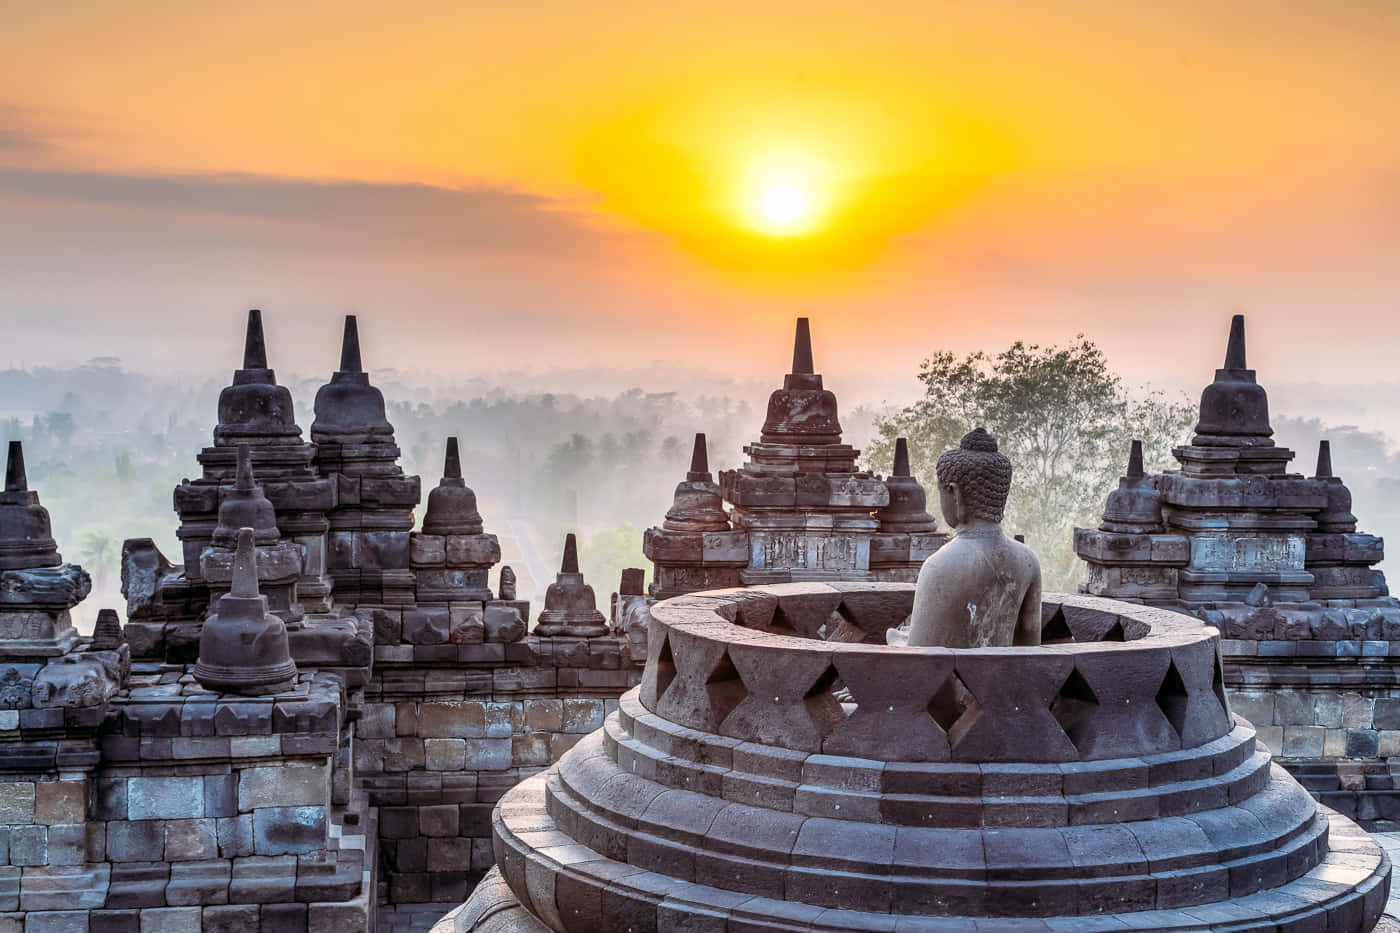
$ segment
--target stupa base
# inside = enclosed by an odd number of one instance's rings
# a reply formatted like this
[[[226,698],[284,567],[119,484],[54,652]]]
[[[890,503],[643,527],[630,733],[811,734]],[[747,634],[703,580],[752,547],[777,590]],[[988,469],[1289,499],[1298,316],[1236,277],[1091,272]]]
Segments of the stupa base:
[[[490,871],[465,904],[440,920],[431,933],[541,933],[611,929],[641,931],[740,929],[776,933],[842,933],[846,931],[893,931],[897,933],[950,933],[994,927],[1000,933],[1108,933],[1209,933],[1216,930],[1237,933],[1299,933],[1316,930],[1373,930],[1381,918],[1389,891],[1390,860],[1368,834],[1335,812],[1318,807],[1329,823],[1329,849],[1324,859],[1309,872],[1286,884],[1242,897],[1184,908],[1035,918],[1024,917],[904,915],[829,908],[724,890],[671,877],[607,858],[561,831],[546,811],[546,773],[523,782],[503,799],[494,819],[499,867]],[[530,903],[522,903],[518,890],[529,891]]]

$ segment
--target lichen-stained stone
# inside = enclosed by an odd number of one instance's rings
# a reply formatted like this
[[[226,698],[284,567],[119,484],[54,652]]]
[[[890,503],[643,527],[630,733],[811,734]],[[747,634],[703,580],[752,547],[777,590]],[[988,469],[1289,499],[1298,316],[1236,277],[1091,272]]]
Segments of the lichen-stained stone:
[[[324,850],[326,840],[326,814],[324,806],[261,807],[253,811],[253,832],[254,850],[257,855],[311,854]]]
[[[35,783],[26,781],[0,781],[0,825],[26,824],[34,822],[36,806],[36,792]]]
[[[244,768],[238,772],[237,798],[238,810],[245,813],[262,807],[294,807],[324,804],[329,794],[329,774],[327,766],[319,762],[287,761],[275,766]]]
[[[200,776],[171,777],[132,777],[127,780],[127,803],[129,819],[134,820],[163,819],[179,819],[203,816],[204,800],[204,781]]]

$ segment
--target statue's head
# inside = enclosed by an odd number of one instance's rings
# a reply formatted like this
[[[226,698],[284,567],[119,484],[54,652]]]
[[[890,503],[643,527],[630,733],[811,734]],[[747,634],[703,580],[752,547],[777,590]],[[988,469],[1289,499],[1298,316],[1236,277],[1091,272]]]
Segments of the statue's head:
[[[1012,465],[1008,458],[999,452],[995,438],[980,427],[963,436],[958,448],[946,452],[937,460],[936,473],[942,511],[949,524],[954,527],[972,520],[982,520],[1001,523],[1012,479]]]

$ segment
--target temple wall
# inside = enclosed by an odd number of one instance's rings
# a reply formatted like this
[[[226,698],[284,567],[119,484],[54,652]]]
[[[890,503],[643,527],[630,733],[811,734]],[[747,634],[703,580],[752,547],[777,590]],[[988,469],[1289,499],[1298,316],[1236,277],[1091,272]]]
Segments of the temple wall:
[[[1400,641],[1381,638],[1347,638],[1332,640],[1309,638],[1303,639],[1222,640],[1222,653],[1233,710],[1257,726],[1259,737],[1286,767],[1323,803],[1349,817],[1367,823],[1400,821],[1400,704],[1400,680],[1392,659],[1400,655]],[[1390,634],[1390,623],[1372,635]],[[1371,627],[1380,629],[1380,618]]]
[[[378,645],[373,676],[365,691],[364,713],[355,725],[355,775],[371,806],[378,807],[381,852],[380,901],[394,903],[463,900],[494,861],[491,844],[491,809],[506,791],[556,761],[587,734],[601,727],[606,714],[616,708],[617,697],[640,681],[641,668],[629,662],[625,639],[615,636],[588,638],[532,637],[513,644]]]
[[[78,754],[82,743],[61,740],[52,767],[0,779],[0,931],[34,933],[173,933],[204,929],[244,933],[298,929],[361,933],[372,928],[378,838],[372,812],[350,792],[345,722],[350,707],[341,677],[325,673],[302,674],[294,695],[260,698],[218,696],[202,690],[182,668],[150,666],[132,673],[129,688],[108,707],[99,744],[91,743],[90,772],[63,758],[63,745]],[[61,724],[64,710],[7,710],[15,718],[57,713]]]

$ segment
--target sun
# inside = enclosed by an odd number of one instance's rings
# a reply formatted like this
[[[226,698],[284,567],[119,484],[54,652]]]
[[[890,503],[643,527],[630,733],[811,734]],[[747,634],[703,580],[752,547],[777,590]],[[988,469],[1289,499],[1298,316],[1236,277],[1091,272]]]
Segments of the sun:
[[[796,186],[788,183],[780,183],[769,186],[763,193],[761,207],[763,215],[774,224],[780,227],[789,227],[803,219],[808,208],[806,195]]]

